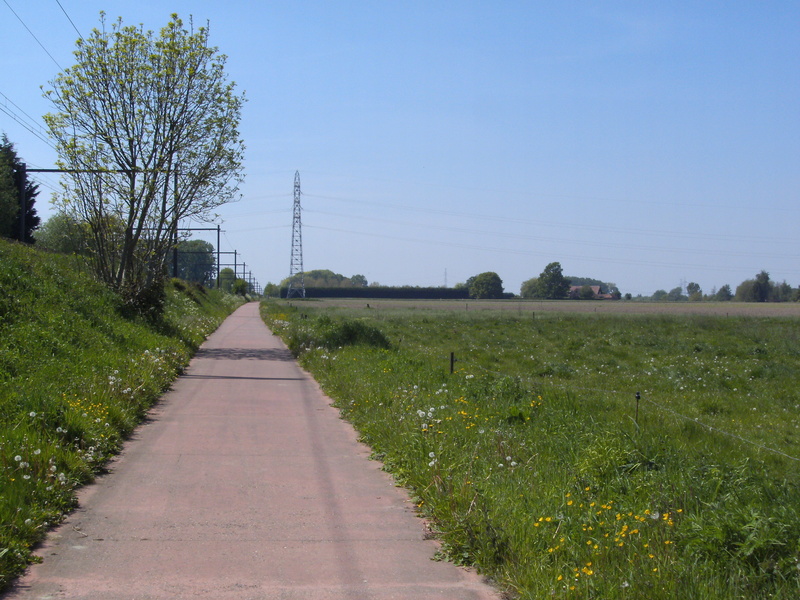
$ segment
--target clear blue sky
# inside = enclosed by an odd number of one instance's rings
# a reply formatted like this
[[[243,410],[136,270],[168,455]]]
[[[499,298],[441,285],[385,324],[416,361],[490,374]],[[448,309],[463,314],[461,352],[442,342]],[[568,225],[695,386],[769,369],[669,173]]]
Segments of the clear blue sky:
[[[644,2],[478,1],[193,1],[0,0],[1,107],[38,124],[50,108],[39,89],[71,63],[75,40],[99,24],[99,11],[157,31],[173,12],[211,25],[211,42],[229,57],[228,73],[248,97],[241,129],[248,150],[242,201],[223,207],[223,251],[237,250],[261,285],[287,277],[290,263],[293,177],[298,170],[302,181],[304,269],[328,269],[389,285],[453,285],[483,271],[496,271],[512,293],[552,261],[560,262],[566,274],[615,282],[623,292],[647,295],[694,280],[707,292],[726,283],[733,287],[765,268],[774,280],[800,285],[800,2],[682,1]],[[0,126],[29,165],[52,167],[56,157],[52,148],[0,111]],[[37,206],[45,218],[53,212],[47,201],[57,179],[46,176]],[[42,48],[12,12],[11,7],[46,49]]]

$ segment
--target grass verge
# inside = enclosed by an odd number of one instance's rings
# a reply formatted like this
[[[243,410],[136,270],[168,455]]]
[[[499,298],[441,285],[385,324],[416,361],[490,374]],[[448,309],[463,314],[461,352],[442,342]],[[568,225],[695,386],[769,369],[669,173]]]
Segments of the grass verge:
[[[705,316],[538,314],[534,317],[495,312],[463,314],[406,311],[330,310],[307,303],[263,303],[263,318],[287,343],[397,479],[412,490],[420,509],[438,529],[443,558],[475,566],[518,598],[795,598],[800,596],[800,402],[800,323],[797,319]],[[455,373],[449,373],[449,352],[456,353]],[[343,336],[342,331],[366,331],[360,336]]]
[[[91,480],[113,454],[188,361],[194,350],[241,301],[236,298],[174,280],[168,283],[164,316],[156,323],[123,317],[121,300],[89,276],[73,258],[41,253],[26,247],[0,240],[0,591],[35,558],[32,548],[74,505],[76,487]]]

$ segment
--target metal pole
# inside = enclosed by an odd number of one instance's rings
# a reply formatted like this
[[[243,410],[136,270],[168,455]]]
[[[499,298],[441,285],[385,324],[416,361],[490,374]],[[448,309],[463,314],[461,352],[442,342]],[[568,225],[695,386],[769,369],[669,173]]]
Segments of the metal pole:
[[[217,289],[221,288],[220,287],[220,227],[218,224],[217,229],[217,245],[216,250],[217,250],[216,254],[217,258]]]
[[[26,164],[21,162],[17,173],[18,179],[19,203],[20,210],[19,219],[20,226],[19,231],[19,241],[24,243],[26,238],[26,216],[27,210],[26,185]]]

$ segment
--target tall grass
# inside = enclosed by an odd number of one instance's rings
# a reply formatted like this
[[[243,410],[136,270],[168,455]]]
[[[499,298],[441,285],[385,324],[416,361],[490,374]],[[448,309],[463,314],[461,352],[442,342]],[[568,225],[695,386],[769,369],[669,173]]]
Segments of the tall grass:
[[[797,320],[711,317],[548,315],[471,314],[321,310],[308,303],[300,310],[275,301],[262,306],[266,322],[287,340],[304,340],[293,349],[392,473],[410,488],[441,539],[443,558],[474,565],[520,598],[796,598],[800,593],[800,399],[796,384],[800,371]],[[389,345],[362,339],[335,346],[324,343],[321,332],[355,324],[379,332]],[[456,353],[456,372],[449,373],[449,352]]]
[[[68,257],[49,255],[0,240],[0,590],[34,558],[32,546],[74,506],[74,488],[90,480],[121,444],[186,363],[194,350],[241,301],[177,281],[168,283],[164,317],[154,323],[125,317],[121,300],[81,270],[80,263]]]

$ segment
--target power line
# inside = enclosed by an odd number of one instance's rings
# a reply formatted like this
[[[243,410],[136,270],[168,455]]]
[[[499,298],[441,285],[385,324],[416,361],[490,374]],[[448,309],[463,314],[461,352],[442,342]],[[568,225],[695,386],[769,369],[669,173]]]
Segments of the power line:
[[[6,106],[0,105],[0,110],[40,140],[52,148],[55,149],[55,148],[49,139],[45,137],[34,129]]]
[[[586,230],[625,235],[639,235],[667,237],[671,240],[680,239],[697,239],[729,241],[748,241],[773,243],[777,241],[784,241],[788,243],[794,243],[793,239],[785,238],[748,236],[719,234],[705,232],[701,233],[688,233],[684,231],[663,231],[621,228],[602,225],[580,225],[573,223],[569,223],[550,221],[540,221],[458,211],[420,207],[388,203],[383,203],[339,197],[305,194],[308,198],[317,198],[355,203],[375,206],[384,209],[389,208],[407,211],[418,212],[428,215],[434,214],[479,220],[483,222],[490,221],[548,227],[569,231],[582,229]]]
[[[8,2],[8,0],[3,0],[6,5],[9,9],[33,38],[56,65],[61,71],[65,71],[64,70],[52,55],[21,18],[11,6]]]
[[[568,241],[570,246],[586,246],[632,250],[647,250],[668,253],[687,253],[695,255],[701,252],[706,255],[713,255],[729,257],[738,256],[752,258],[785,258],[787,254],[768,254],[749,252],[732,252],[708,250],[700,250],[679,246],[662,247],[627,244],[609,241],[595,241],[571,238],[567,240],[563,237],[547,237],[539,235],[519,234],[504,232],[494,232],[483,229],[476,229],[448,226],[439,226],[428,223],[400,221],[396,220],[358,215],[345,215],[323,211],[304,209],[307,213],[324,215],[344,218],[349,220],[356,219],[386,223],[406,227],[421,227],[434,230],[509,238],[542,242],[552,242],[556,243]]]
[[[14,106],[14,108],[25,116],[28,120],[31,126],[37,128],[41,133],[46,134],[46,132],[39,122],[28,114],[18,105],[6,95],[2,92],[0,92],[0,96],[5,99],[7,109],[10,110],[7,105],[9,103]]]
[[[61,0],[56,0],[56,2],[61,9],[64,14],[72,25],[75,30],[80,38],[83,39],[82,35],[71,18],[62,5],[60,1]]]

